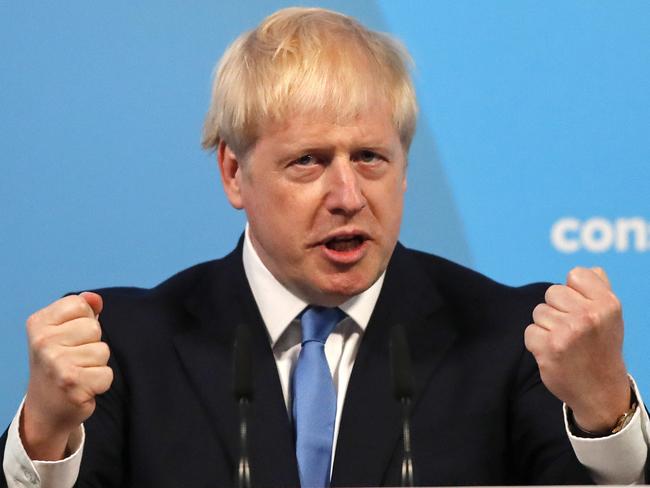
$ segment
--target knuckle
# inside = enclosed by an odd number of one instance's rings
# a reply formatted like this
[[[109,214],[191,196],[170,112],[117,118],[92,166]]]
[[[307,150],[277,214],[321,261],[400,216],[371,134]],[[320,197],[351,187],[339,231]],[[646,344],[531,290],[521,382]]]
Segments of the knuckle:
[[[69,313],[75,316],[79,317],[88,316],[91,309],[87,302],[81,297],[77,295],[72,295],[68,297],[67,305]]]
[[[111,386],[114,379],[114,373],[112,368],[108,367],[107,372],[107,380],[109,388]]]
[[[584,322],[585,325],[590,328],[597,328],[602,322],[600,313],[596,310],[591,309],[586,311],[583,316]]]
[[[100,393],[104,393],[109,390],[111,386],[114,379],[114,373],[111,367],[106,367],[106,371],[104,381],[102,385],[100,387],[101,389]]]
[[[572,268],[567,274],[567,282],[569,282],[569,283],[573,281],[577,278],[577,268]]]
[[[531,324],[527,326],[524,331],[524,340],[527,347],[528,347],[528,343],[532,338],[531,326],[532,328],[535,325]]]
[[[547,289],[545,293],[545,301],[547,302],[551,300],[563,289],[562,285],[561,285],[556,284],[552,285],[548,288]]]
[[[556,335],[555,335],[550,342],[550,347],[553,354],[556,357],[564,356],[567,352],[569,348],[569,341]]]
[[[27,318],[26,322],[26,326],[28,333],[29,334],[33,334],[36,328],[37,329],[41,326],[40,316],[37,311],[33,313]]]
[[[51,341],[50,335],[46,331],[41,329],[30,336],[30,346],[33,351],[41,356],[45,350],[46,351],[50,345]]]
[[[100,341],[102,336],[102,331],[101,326],[98,320],[94,319],[93,319],[91,323],[91,331],[92,337],[94,341]]]
[[[92,397],[86,392],[81,388],[75,388],[70,391],[68,396],[70,403],[77,408],[81,408],[86,406]]]
[[[63,364],[62,356],[62,352],[60,349],[53,347],[48,347],[41,350],[40,357],[44,364],[54,367],[59,364]]]
[[[543,316],[544,316],[545,308],[545,304],[538,304],[533,310],[532,314],[534,322],[538,323]]]
[[[614,313],[618,314],[622,314],[622,305],[620,300],[619,299],[613,292],[609,291],[607,295],[608,308]]]
[[[529,324],[526,328],[524,332],[524,343],[527,350],[536,356],[540,350],[540,346],[537,325],[533,324]]]
[[[599,314],[592,309],[582,309],[576,313],[575,318],[571,324],[573,329],[582,331],[590,329],[596,327],[599,321]]]
[[[79,369],[75,367],[71,366],[60,368],[57,377],[57,382],[60,387],[64,390],[71,390],[78,385],[79,381]]]
[[[102,333],[101,327],[97,319],[91,318],[85,318],[78,322],[78,333],[82,334],[86,339],[88,343],[95,343],[100,341]]]
[[[110,349],[107,343],[103,342],[99,342],[98,345],[99,353],[102,365],[103,364],[107,364],[108,361],[110,357]]]
[[[567,277],[567,283],[571,284],[574,283],[578,282],[581,278],[584,272],[584,268],[580,267],[574,267],[568,272]]]

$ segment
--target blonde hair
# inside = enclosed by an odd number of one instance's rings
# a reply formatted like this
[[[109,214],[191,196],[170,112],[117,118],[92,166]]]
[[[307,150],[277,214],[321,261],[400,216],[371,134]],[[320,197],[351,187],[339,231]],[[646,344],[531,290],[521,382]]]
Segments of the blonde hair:
[[[264,124],[274,121],[282,121],[295,114],[315,113],[333,116],[337,121],[348,120],[375,106],[387,103],[404,149],[408,150],[415,130],[417,105],[409,71],[412,61],[405,48],[397,41],[385,34],[368,30],[353,18],[326,9],[293,7],[280,10],[269,16],[255,29],[241,35],[228,47],[217,66],[213,83],[211,104],[205,121],[202,144],[205,149],[216,149],[223,140],[242,158],[255,143]]]

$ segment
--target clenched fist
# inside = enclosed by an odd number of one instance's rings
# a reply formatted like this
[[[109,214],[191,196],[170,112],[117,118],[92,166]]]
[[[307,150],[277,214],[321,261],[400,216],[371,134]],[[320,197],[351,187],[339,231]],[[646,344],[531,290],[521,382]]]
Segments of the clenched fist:
[[[63,459],[69,437],[95,410],[95,396],[108,390],[113,380],[112,370],[107,365],[110,353],[107,344],[101,341],[101,330],[98,318],[102,308],[102,300],[99,295],[87,292],[79,295],[68,296],[57,301],[32,315],[27,322],[27,331],[29,346],[30,379],[21,420],[21,437],[30,458],[41,460]]]
[[[537,361],[543,382],[550,391],[572,409],[577,426],[590,432],[606,432],[613,427],[619,417],[629,409],[631,392],[627,373],[622,354],[623,330],[622,308],[619,301],[612,291],[605,273],[599,268],[575,268],[569,272],[566,285],[553,285],[547,290],[544,303],[538,305],[533,312],[533,323],[525,330],[525,344]]]

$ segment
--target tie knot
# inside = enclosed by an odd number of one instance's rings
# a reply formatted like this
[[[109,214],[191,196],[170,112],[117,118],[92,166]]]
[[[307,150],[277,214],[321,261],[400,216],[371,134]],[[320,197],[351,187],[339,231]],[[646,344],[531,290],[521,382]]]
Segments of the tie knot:
[[[305,310],[301,316],[302,343],[313,341],[324,343],[337,324],[346,314],[338,308],[331,308],[316,306],[310,306]]]

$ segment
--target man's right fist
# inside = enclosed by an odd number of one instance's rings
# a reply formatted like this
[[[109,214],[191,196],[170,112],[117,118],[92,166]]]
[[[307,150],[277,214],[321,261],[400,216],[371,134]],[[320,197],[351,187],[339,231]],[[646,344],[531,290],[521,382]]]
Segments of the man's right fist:
[[[101,341],[101,330],[98,318],[103,306],[102,298],[95,293],[85,292],[78,295],[67,296],[34,313],[26,322],[29,347],[30,379],[21,420],[21,439],[30,458],[37,460],[55,460],[64,458],[69,437],[95,410],[95,396],[108,390],[113,380],[113,372],[107,365],[110,353],[107,344]]]

